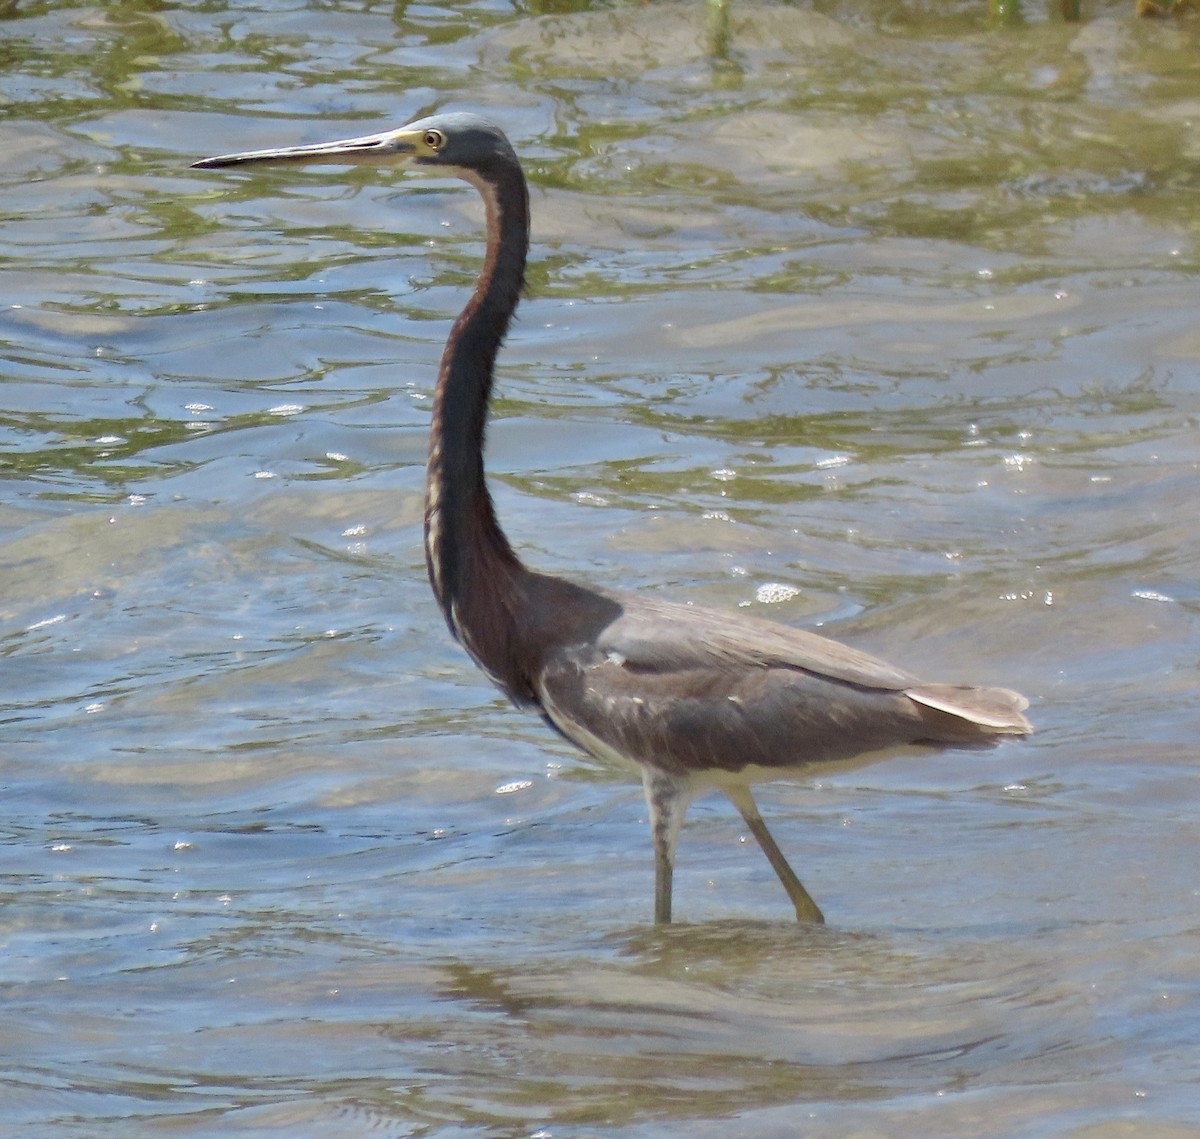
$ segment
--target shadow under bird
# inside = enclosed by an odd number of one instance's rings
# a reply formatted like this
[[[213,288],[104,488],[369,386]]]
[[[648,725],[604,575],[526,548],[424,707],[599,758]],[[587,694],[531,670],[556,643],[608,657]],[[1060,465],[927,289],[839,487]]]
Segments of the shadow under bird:
[[[385,132],[347,140],[218,156],[195,163],[200,168],[317,163],[414,167],[466,179],[486,203],[487,254],[472,296],[450,332],[440,364],[433,407],[425,508],[425,548],[430,582],[451,632],[479,666],[516,705],[536,709],[553,728],[594,757],[632,762],[641,769],[652,832],[655,863],[655,921],[670,922],[675,848],[686,809],[697,792],[717,786],[730,798],[765,853],[801,920],[820,922],[824,917],[786,860],[758,812],[749,785],[899,744],[971,745],[1030,732],[1026,699],[1011,690],[926,682],[863,652],[812,633],[769,622],[579,584],[531,570],[521,562],[499,524],[484,478],[484,437],[496,358],[523,289],[530,219],[527,185],[517,156],[500,128],[474,115],[443,112]]]

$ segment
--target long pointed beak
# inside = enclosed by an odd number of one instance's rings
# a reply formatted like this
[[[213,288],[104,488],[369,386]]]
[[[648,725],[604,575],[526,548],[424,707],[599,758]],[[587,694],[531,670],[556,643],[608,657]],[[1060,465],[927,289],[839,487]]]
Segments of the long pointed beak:
[[[191,167],[205,169],[244,165],[275,164],[290,165],[327,164],[350,165],[397,165],[421,156],[423,131],[402,128],[369,135],[317,144],[228,154],[202,159],[193,163]]]

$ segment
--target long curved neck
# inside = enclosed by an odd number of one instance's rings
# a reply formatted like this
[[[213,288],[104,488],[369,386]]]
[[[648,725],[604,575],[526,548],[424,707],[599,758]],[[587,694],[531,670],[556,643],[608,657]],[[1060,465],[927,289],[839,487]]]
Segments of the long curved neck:
[[[526,182],[517,162],[498,162],[482,172],[457,171],[480,191],[487,210],[487,250],[484,266],[471,298],[454,325],[442,357],[434,399],[425,506],[425,548],[430,581],[451,632],[498,685],[515,699],[528,699],[528,687],[514,658],[514,624],[522,580],[527,574],[500,527],[485,481],[483,455],[487,415],[496,358],[519,300],[523,284],[529,236],[529,214]]]

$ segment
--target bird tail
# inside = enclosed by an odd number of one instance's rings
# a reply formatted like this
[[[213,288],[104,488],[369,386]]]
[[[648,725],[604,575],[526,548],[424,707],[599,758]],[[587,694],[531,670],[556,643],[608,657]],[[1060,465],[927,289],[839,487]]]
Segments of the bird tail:
[[[1030,702],[1013,690],[939,684],[927,684],[908,689],[904,693],[921,707],[923,720],[930,729],[930,739],[939,742],[978,742],[1004,735],[1023,735],[1033,732],[1033,727],[1023,713]]]

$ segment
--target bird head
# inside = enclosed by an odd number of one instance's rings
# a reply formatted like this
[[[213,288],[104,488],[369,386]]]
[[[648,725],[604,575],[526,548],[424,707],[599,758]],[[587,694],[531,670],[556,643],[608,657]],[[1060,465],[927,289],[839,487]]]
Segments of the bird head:
[[[406,166],[441,168],[447,173],[461,176],[484,172],[494,163],[516,163],[516,156],[502,131],[486,119],[467,113],[440,113],[411,122],[400,128],[368,135],[322,143],[226,154],[200,160],[192,164],[195,168],[206,169],[239,166],[333,164],[339,165]]]

